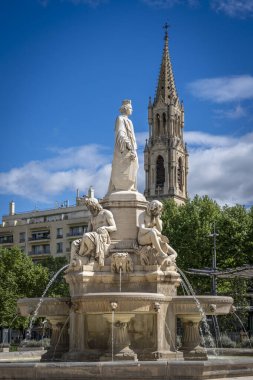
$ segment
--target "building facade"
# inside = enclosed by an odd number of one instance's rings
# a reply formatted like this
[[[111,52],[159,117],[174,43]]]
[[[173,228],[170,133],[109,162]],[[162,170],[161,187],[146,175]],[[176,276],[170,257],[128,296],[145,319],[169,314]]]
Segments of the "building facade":
[[[185,203],[187,196],[188,155],[188,153],[183,137],[184,121],[184,107],[177,94],[169,52],[168,41],[168,33],[166,28],[164,43],[164,47],[156,94],[153,102],[149,98],[148,113],[149,135],[144,152],[145,186],[144,194],[148,200],[173,198],[179,204]]]
[[[9,248],[13,246],[17,246],[22,250],[36,262],[49,256],[58,257],[64,256],[69,258],[70,254],[70,249],[72,241],[76,239],[81,238],[88,225],[90,214],[86,207],[82,203],[81,199],[77,194],[76,205],[70,206],[66,202],[60,207],[41,211],[35,210],[30,212],[16,213],[14,202],[10,202],[9,215],[3,216],[0,228],[0,247],[4,247]],[[89,189],[89,196],[94,197],[93,189]]]

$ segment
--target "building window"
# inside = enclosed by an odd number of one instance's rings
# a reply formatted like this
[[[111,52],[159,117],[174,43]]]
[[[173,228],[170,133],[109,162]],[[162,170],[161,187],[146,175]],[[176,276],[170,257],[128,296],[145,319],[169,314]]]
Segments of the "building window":
[[[178,161],[177,178],[178,176],[178,186],[181,191],[183,191],[183,171],[182,158],[180,157]]]
[[[46,245],[37,245],[32,247],[32,252],[30,253],[34,255],[41,254],[49,254],[50,252],[50,245],[48,244],[44,244]]]
[[[69,232],[68,236],[78,236],[83,235],[84,231],[87,228],[84,226],[77,226],[73,227],[70,227],[70,234]]]
[[[57,238],[62,238],[63,236],[63,229],[61,228],[57,228]]]
[[[57,243],[57,253],[62,253],[63,251],[63,243],[61,242],[59,243]]]
[[[7,236],[0,236],[0,244],[6,244],[13,243],[13,236],[11,235]]]
[[[44,231],[40,231],[32,232],[32,235],[30,239],[28,240],[39,240],[50,239],[50,231],[48,230],[42,230]]]
[[[25,232],[22,232],[18,235],[20,235],[20,240],[19,238],[20,243],[25,242],[26,238],[25,240],[26,235]]]
[[[163,157],[159,155],[156,162],[156,187],[162,188],[164,187],[165,179],[165,172],[164,161]]]

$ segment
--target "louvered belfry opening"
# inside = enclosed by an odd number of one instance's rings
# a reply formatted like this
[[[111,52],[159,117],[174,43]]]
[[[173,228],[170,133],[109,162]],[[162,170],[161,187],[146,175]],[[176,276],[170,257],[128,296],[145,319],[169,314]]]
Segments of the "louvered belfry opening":
[[[165,173],[164,160],[162,156],[160,154],[157,159],[156,166],[156,186],[162,188],[164,187],[165,179]]]

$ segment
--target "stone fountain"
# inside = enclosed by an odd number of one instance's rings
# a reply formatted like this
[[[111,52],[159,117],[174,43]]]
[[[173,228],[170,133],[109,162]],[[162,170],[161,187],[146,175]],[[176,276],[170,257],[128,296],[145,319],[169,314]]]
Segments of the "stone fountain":
[[[196,360],[204,363],[207,359],[206,351],[200,344],[199,324],[204,315],[219,315],[229,313],[233,302],[231,297],[197,296],[197,303],[192,296],[177,296],[177,287],[182,283],[176,264],[177,253],[169,244],[167,237],[163,236],[161,216],[163,205],[158,201],[147,202],[144,196],[137,191],[136,184],[138,163],[133,125],[128,117],[132,111],[131,102],[127,100],[122,103],[121,114],[116,121],[115,149],[108,192],[102,201],[84,197],[81,202],[90,210],[91,216],[88,228],[81,239],[72,242],[70,263],[65,273],[65,280],[70,286],[70,298],[45,298],[38,312],[38,316],[46,317],[52,328],[51,349],[42,357],[42,361],[58,360],[64,362],[53,366],[48,363],[42,363],[37,367],[36,378],[99,378],[136,378],[199,379],[204,378],[203,366],[196,365]],[[28,316],[33,314],[39,299],[19,299],[18,305],[21,315]],[[183,326],[182,348],[176,349],[176,336],[177,322],[180,318]],[[195,363],[193,367],[189,365],[181,366],[185,362]],[[71,376],[66,368],[72,368]],[[180,369],[175,370],[178,364],[181,363]],[[33,378],[31,374],[25,378]],[[38,368],[42,368],[40,374]]]

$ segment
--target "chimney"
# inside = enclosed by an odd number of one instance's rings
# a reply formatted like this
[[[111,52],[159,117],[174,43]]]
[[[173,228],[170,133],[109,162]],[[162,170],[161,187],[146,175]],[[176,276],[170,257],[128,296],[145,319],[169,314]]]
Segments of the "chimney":
[[[15,215],[15,202],[13,201],[12,200],[9,204],[9,214],[10,216]]]
[[[94,189],[91,185],[88,191],[88,197],[90,198],[94,198]]]

